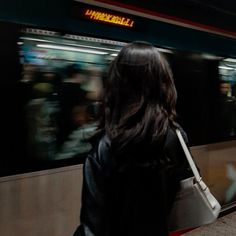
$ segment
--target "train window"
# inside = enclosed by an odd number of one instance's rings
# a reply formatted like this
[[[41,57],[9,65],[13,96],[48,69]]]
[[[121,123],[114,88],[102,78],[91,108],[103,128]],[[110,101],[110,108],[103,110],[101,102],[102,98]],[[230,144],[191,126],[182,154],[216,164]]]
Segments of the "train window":
[[[18,42],[20,53],[20,61],[22,65],[22,75],[20,83],[24,90],[25,101],[24,112],[24,118],[26,130],[25,138],[26,156],[32,160],[38,160],[42,161],[51,160],[55,161],[72,158],[83,159],[91,147],[88,139],[96,130],[100,116],[103,87],[104,75],[109,63],[117,54],[125,43],[82,36],[66,34],[63,35],[56,32],[33,29],[25,29]],[[172,51],[165,49],[159,49],[164,53],[169,53]]]
[[[220,127],[219,131],[221,137],[226,137],[235,136],[236,134],[236,59],[228,58],[221,60],[219,64],[219,72],[220,78],[219,91],[220,97],[219,95],[220,108],[219,119],[220,117],[219,123],[219,127]]]
[[[1,100],[3,104],[2,109],[4,115],[0,119],[4,125],[2,132],[4,139],[2,146],[4,153],[0,168],[1,176],[53,168],[83,163],[88,152],[92,147],[88,140],[95,132],[101,116],[101,102],[106,74],[109,65],[126,43],[106,39],[96,38],[38,29],[28,28],[21,30],[18,26],[14,31],[15,36],[14,40],[9,40],[10,36],[4,41],[6,46],[1,46],[8,49],[2,61],[5,66],[2,71],[8,82],[1,81],[5,91],[11,91],[12,96],[7,99],[3,96]],[[172,53],[166,49],[159,49],[164,53]],[[10,69],[12,64],[16,70]],[[12,53],[11,57],[7,54]]]
[[[94,132],[97,126],[100,114],[101,99],[103,91],[103,75],[108,63],[120,50],[122,44],[117,42],[97,40],[92,38],[69,35],[57,35],[56,33],[48,31],[29,31],[20,37],[19,45],[21,50],[21,60],[23,67],[23,71],[21,83],[28,87],[28,98],[25,107],[26,131],[27,129],[26,140],[27,150],[30,157],[45,160],[56,160],[81,156],[89,151],[90,145],[87,140]]]
[[[4,138],[2,142],[3,156],[0,168],[0,175],[6,175],[53,168],[57,167],[82,163],[91,147],[88,138],[96,131],[101,111],[101,100],[107,67],[126,43],[105,39],[69,34],[65,34],[52,31],[26,28],[18,34],[20,30],[17,26],[12,31],[13,36],[5,33],[4,44],[0,45],[3,49],[2,66],[2,77],[7,79],[1,81],[2,89],[9,94],[1,93],[2,110],[1,123],[3,127],[1,131]],[[236,62],[232,59],[224,59],[198,53],[185,52],[159,48],[162,53],[164,53],[171,65],[178,94],[177,110],[179,122],[189,135],[190,145],[199,145],[219,141],[236,136],[235,113]],[[9,27],[5,27],[6,32],[9,32]],[[220,87],[218,82],[220,77]]]
[[[202,145],[216,140],[215,125],[212,121],[211,116],[215,115],[215,111],[211,109],[214,108],[215,99],[218,93],[217,89],[218,77],[218,65],[219,57],[212,55],[207,55],[200,53],[187,52],[174,50],[174,53],[167,55],[172,68],[173,74],[178,95],[177,106],[178,121],[187,132],[191,146],[196,145]]]
[[[65,161],[70,159],[77,163],[83,162],[84,158],[91,147],[88,138],[95,132],[100,118],[101,106],[101,101],[103,90],[103,84],[108,64],[117,54],[125,43],[88,37],[27,28],[23,30],[18,38],[18,45],[19,59],[21,67],[21,75],[15,86],[19,99],[17,107],[19,111],[17,123],[17,131],[20,141],[14,153],[10,154],[10,148],[7,154],[17,159],[16,154],[21,156],[16,172],[21,172],[21,166],[24,172],[40,169],[51,168],[58,166],[65,165]]]

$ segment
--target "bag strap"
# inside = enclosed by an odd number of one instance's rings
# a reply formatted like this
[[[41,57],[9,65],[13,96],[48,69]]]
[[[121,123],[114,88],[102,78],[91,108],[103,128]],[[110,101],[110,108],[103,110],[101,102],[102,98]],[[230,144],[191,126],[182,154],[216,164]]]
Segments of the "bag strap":
[[[199,173],[197,168],[194,162],[190,152],[187,146],[179,129],[176,129],[176,133],[182,147],[189,164],[193,172],[195,178],[198,183],[200,183],[202,178]]]
[[[202,179],[194,162],[189,150],[188,149],[186,144],[179,129],[176,129],[176,133],[183,149],[190,166],[192,170],[196,181],[202,190],[203,191],[205,192],[208,188]],[[218,203],[217,201],[212,195],[208,194],[208,195],[207,199],[213,210],[217,205]]]

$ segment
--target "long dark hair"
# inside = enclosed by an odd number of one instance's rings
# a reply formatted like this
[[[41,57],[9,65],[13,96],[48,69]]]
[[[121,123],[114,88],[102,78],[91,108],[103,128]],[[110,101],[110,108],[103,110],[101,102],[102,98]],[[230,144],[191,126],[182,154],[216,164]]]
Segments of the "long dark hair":
[[[113,62],[109,70],[104,104],[105,108],[104,125],[105,131],[109,137],[114,151],[123,152],[126,147],[138,144],[148,140],[151,143],[160,143],[165,136],[168,127],[175,126],[175,118],[176,114],[175,109],[177,95],[170,67],[163,55],[160,54],[157,48],[146,42],[133,42],[124,47]]]

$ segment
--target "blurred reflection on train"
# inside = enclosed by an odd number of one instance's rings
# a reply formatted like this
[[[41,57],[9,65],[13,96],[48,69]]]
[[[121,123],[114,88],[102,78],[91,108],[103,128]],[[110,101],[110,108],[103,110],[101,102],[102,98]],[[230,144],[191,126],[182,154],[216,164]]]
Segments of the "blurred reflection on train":
[[[73,35],[27,28],[22,34],[18,43],[22,68],[22,74],[20,82],[22,105],[18,110],[22,110],[25,130],[21,135],[25,150],[19,162],[22,166],[28,166],[31,171],[40,170],[83,163],[84,159],[91,148],[88,138],[95,132],[101,115],[103,88],[108,66],[120,50],[127,43],[104,39]],[[159,48],[160,52],[166,56],[172,68],[178,94],[177,110],[179,121],[184,127],[188,134],[191,146],[203,174],[211,189],[222,204],[227,204],[236,200],[236,191],[234,187],[234,171],[236,167],[235,158],[236,118],[236,60],[227,57]],[[22,125],[21,121],[17,120],[18,127]]]
[[[59,86],[59,79],[56,74],[52,71],[37,71],[34,77],[26,80],[23,80],[30,84],[31,96],[26,106],[26,122],[28,126],[27,138],[27,142],[30,155],[40,159],[53,159],[56,152],[56,144],[58,127],[57,126],[57,118],[59,111],[59,106],[57,98],[55,97],[57,93],[57,86]]]
[[[228,137],[232,136],[232,137],[236,135],[236,60],[232,59],[226,59],[221,62],[219,68],[219,74],[220,78],[219,85],[219,92],[220,90],[219,97],[220,100],[219,105],[220,103],[219,112],[219,119],[220,117],[219,126],[220,136],[223,137]]]
[[[103,91],[103,82],[108,63],[120,49],[122,45],[110,44],[104,45],[86,40],[70,40],[69,37],[37,35],[28,35],[22,36],[20,45],[21,55],[21,62],[23,66],[22,78],[21,83],[24,84],[28,92],[23,96],[28,96],[26,99],[25,112],[27,131],[27,138],[26,147],[30,159],[47,160],[55,160],[78,157],[84,157],[91,147],[87,140],[92,135],[96,129],[101,110],[101,102]]]

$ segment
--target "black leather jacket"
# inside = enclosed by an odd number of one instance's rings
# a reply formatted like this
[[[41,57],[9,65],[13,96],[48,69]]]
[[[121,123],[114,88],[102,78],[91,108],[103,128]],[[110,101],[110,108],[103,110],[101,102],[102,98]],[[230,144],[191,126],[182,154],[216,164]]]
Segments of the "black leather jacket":
[[[163,149],[152,147],[148,145],[139,146],[125,157],[123,166],[114,164],[110,151],[110,141],[106,135],[100,139],[86,159],[84,166],[84,173],[82,197],[81,224],[77,229],[73,236],[159,236],[163,236],[168,235],[168,216],[179,185],[180,180],[193,174],[189,169],[188,164],[175,132],[169,128]],[[183,136],[187,142],[186,134],[181,130]]]

